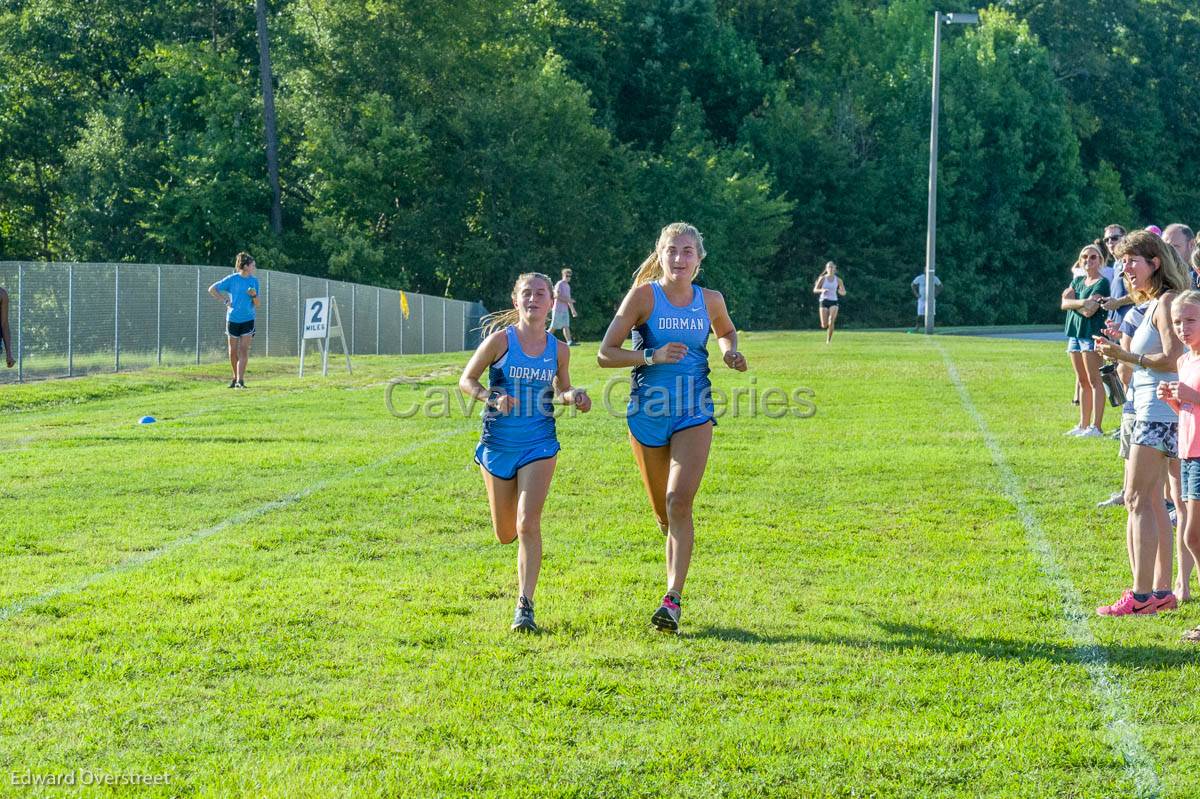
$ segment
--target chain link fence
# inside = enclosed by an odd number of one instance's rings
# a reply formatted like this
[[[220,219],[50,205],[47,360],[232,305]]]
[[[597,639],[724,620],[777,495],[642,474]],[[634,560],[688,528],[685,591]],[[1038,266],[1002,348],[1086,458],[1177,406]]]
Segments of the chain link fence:
[[[0,284],[10,295],[9,321],[17,367],[0,370],[0,383],[165,366],[224,362],[227,358],[224,305],[208,295],[208,287],[232,272],[228,267],[90,263],[0,262]],[[353,355],[437,353],[473,349],[479,342],[480,317],[487,311],[480,304],[269,270],[257,270],[261,291],[257,315],[255,353],[267,356],[298,356],[302,331],[302,314],[307,297],[335,297],[347,345]]]

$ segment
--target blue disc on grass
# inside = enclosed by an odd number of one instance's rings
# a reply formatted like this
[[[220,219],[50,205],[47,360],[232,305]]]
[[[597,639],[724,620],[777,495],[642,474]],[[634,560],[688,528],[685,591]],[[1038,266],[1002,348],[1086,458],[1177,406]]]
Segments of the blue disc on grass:
[[[139,424],[143,424],[143,425],[155,423],[156,421],[155,417],[151,416],[144,416],[139,420]]]

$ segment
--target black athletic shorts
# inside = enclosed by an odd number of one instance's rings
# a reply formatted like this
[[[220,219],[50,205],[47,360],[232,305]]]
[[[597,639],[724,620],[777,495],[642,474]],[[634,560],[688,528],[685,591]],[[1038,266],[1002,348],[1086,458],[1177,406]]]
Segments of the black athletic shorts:
[[[838,300],[826,300],[822,299],[820,302],[821,307],[824,308],[838,307]]]
[[[247,335],[255,336],[255,320],[250,320],[245,322],[239,322],[227,321],[227,330],[228,336],[236,338]]]

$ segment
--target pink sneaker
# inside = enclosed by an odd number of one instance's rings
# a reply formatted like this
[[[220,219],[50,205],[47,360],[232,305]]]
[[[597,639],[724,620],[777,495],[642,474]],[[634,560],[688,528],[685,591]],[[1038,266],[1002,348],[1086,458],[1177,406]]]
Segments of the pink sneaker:
[[[1173,592],[1160,599],[1152,596],[1152,601],[1156,604],[1155,608],[1157,612],[1176,610],[1178,606],[1178,601],[1176,596]]]
[[[652,616],[651,623],[660,630],[678,633],[681,611],[678,599],[669,593],[664,597],[661,605]]]
[[[1158,607],[1157,602],[1153,596],[1143,602],[1137,601],[1133,594],[1132,590],[1127,590],[1117,602],[1111,605],[1098,607],[1096,611],[1099,616],[1152,615],[1157,613]]]

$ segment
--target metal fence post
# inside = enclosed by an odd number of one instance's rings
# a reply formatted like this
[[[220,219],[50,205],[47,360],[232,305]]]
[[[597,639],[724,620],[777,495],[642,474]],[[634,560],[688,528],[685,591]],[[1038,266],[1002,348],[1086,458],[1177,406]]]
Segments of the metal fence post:
[[[18,382],[23,381],[23,343],[24,338],[23,331],[23,322],[24,300],[23,290],[24,264],[18,264],[17,336],[17,351],[18,373]]]
[[[356,307],[357,289],[355,285],[351,283],[351,333],[350,352],[357,355],[356,344]]]
[[[156,359],[157,365],[161,366],[162,362],[161,326],[162,306],[162,265],[157,265],[157,291],[156,314]]]
[[[201,278],[201,271],[199,266],[196,267],[196,291],[195,334],[196,364],[200,365],[201,355],[200,332],[200,314]]]
[[[446,352],[447,321],[449,306],[449,301],[443,298],[439,298],[442,308],[443,321],[442,330],[442,339],[441,352]]]
[[[375,345],[376,355],[380,355],[380,335],[381,313],[381,289],[376,286],[376,347]]]
[[[421,354],[426,354],[425,329],[425,296],[420,293],[421,302],[420,306],[421,310]]]
[[[302,335],[303,325],[304,299],[301,294],[301,278],[298,274],[296,277],[297,297],[297,355],[302,354]]]
[[[67,345],[68,377],[73,377],[73,264],[68,264],[68,313],[67,336]]]
[[[119,274],[120,270],[119,265],[114,265],[114,337],[115,367],[114,371],[119,372],[120,366],[120,288]]]
[[[269,357],[269,336],[270,324],[269,320],[270,312],[270,272],[266,272],[265,279],[266,289],[264,293],[265,297],[263,301],[264,305],[265,327],[265,334],[264,357]]]
[[[467,348],[468,320],[468,307],[466,303],[461,304],[463,318],[462,345],[461,350],[465,351]]]

